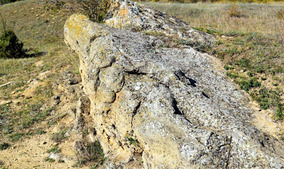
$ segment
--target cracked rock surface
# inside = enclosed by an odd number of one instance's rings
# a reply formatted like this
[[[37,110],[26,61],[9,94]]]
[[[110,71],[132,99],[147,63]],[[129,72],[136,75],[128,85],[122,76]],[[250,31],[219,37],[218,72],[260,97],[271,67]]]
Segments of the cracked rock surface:
[[[80,71],[85,93],[90,101],[90,116],[92,116],[96,132],[96,136],[100,141],[104,151],[111,161],[108,165],[112,167],[122,166],[128,168],[136,167],[153,168],[283,168],[283,143],[261,132],[250,124],[252,110],[246,105],[248,99],[225,75],[217,60],[210,56],[199,52],[188,46],[181,48],[163,48],[163,41],[154,37],[130,30],[118,29],[93,22],[83,15],[72,15],[66,22],[64,30],[66,43],[80,56]]]
[[[128,29],[136,32],[138,31],[142,31],[146,33],[161,33],[168,37],[173,37],[178,38],[189,44],[194,47],[199,49],[208,47],[214,45],[215,41],[214,37],[210,35],[196,30],[191,28],[188,24],[175,17],[171,16],[159,11],[157,11],[138,5],[135,3],[128,0],[112,0],[111,4],[106,17],[104,20],[104,24],[115,28]]]

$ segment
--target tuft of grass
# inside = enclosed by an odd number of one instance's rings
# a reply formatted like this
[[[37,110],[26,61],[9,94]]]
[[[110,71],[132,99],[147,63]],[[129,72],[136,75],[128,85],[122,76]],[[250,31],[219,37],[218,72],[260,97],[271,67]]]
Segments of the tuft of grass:
[[[234,67],[229,65],[225,65],[224,68],[226,70],[230,70],[234,69]]]
[[[4,150],[9,148],[10,146],[10,144],[5,142],[1,144],[0,145],[0,150]]]
[[[230,17],[241,17],[241,14],[238,6],[234,4],[235,5],[233,5],[228,9],[228,13]]]
[[[89,160],[91,161],[95,161],[100,160],[103,156],[104,158],[104,155],[103,150],[99,141],[95,141],[95,142],[87,144],[87,148],[89,155]]]
[[[77,162],[71,166],[73,167],[71,168],[82,168],[83,166],[86,162],[87,161],[81,160],[77,160]]]
[[[55,162],[55,159],[53,159],[48,157],[43,160],[46,162]]]
[[[95,169],[103,165],[104,162],[107,161],[108,157],[104,157],[104,158],[97,159],[99,160],[93,165],[92,165],[90,169]]]
[[[129,142],[131,144],[137,146],[139,142],[137,142],[139,141],[134,138],[130,137],[126,137],[126,138]]]
[[[23,133],[16,133],[9,135],[9,137],[11,142],[15,142],[21,139],[25,134]]]
[[[276,114],[276,119],[279,120],[283,120],[284,116],[283,114],[284,106],[284,105],[278,105],[277,111]]]
[[[267,109],[271,107],[273,107],[277,108],[277,111],[275,115],[276,117],[276,119],[281,120],[283,119],[283,104],[279,103],[281,102],[281,91],[277,90],[267,89],[269,88],[262,87],[261,89],[257,90],[253,90],[250,94],[254,100],[258,101],[259,104],[262,109]]]
[[[53,133],[51,137],[51,141],[52,140],[56,142],[61,142],[66,138],[68,137],[65,135],[67,131],[67,129],[63,129],[57,133]]]
[[[60,163],[65,163],[65,161],[61,159],[57,161]]]
[[[52,148],[47,150],[47,153],[56,153],[60,152],[60,151],[59,147],[56,146]]]
[[[104,155],[103,150],[99,141],[94,141],[96,142],[90,142],[92,143],[85,142],[83,146],[84,152],[84,156],[79,155],[78,157],[78,161],[71,167],[80,167],[80,168],[85,164],[87,163],[92,164],[92,168],[96,168],[102,165],[107,159]]]
[[[261,86],[261,83],[259,81],[258,82],[256,78],[250,78],[252,79],[247,80],[249,81],[243,80],[240,82],[239,83],[239,84],[241,88],[242,89],[248,92],[251,88],[257,87]]]

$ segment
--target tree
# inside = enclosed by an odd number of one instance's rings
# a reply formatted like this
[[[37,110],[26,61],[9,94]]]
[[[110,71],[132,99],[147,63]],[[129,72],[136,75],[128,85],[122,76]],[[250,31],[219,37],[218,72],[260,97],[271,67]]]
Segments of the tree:
[[[19,41],[19,40],[14,32],[10,30],[4,30],[1,35],[0,38],[0,58],[22,58],[26,56],[26,50],[23,49],[23,43]]]

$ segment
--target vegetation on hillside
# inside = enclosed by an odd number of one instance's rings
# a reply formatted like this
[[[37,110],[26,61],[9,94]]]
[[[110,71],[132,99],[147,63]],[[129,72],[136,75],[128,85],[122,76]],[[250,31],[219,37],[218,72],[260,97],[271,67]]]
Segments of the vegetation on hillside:
[[[267,5],[263,4],[211,4],[207,3],[203,4],[158,3],[147,3],[145,4],[155,9],[160,10],[178,17],[189,23],[193,27],[201,31],[214,35],[217,39],[217,43],[215,47],[211,49],[206,50],[222,60],[228,76],[234,80],[242,89],[249,93],[253,100],[257,101],[261,109],[272,109],[276,112],[274,118],[281,121],[284,117],[283,113],[284,107],[283,101],[284,97],[283,91],[284,87],[284,62],[284,33],[283,28],[284,22],[283,13],[284,5],[278,4]]]
[[[27,0],[18,2],[6,4],[0,6],[0,13],[2,20],[0,27],[0,53],[2,53],[0,59],[0,131],[1,135],[0,140],[0,151],[8,149],[16,142],[30,136],[45,134],[50,127],[58,123],[66,114],[61,112],[57,102],[59,91],[54,87],[65,83],[58,79],[64,77],[64,72],[70,72],[71,75],[79,78],[79,62],[78,58],[73,52],[68,50],[68,48],[64,42],[63,31],[64,24],[68,17],[74,13],[92,14],[93,20],[100,21],[105,14],[92,13],[90,10],[97,9],[90,6],[83,7],[84,2],[90,1],[64,0]],[[102,164],[105,160],[100,146],[97,142],[88,147],[93,158],[85,164],[91,164],[96,167]],[[52,134],[50,140],[60,143],[62,140],[67,139],[65,133],[71,128],[66,126],[66,129]],[[77,102],[79,94],[75,93],[73,100],[68,100],[68,104]],[[45,158],[46,162],[52,162],[51,158]],[[74,92],[72,87],[72,90],[67,92]]]
[[[137,0],[135,1],[144,2],[158,2],[169,3],[167,2],[173,3],[177,2],[178,3],[196,3],[200,2],[205,3],[209,3],[207,2],[214,3],[219,2],[223,3],[226,2],[224,3],[230,2],[237,3],[235,2],[248,3],[262,3],[275,2],[279,2],[284,0]]]
[[[0,0],[0,5],[7,4],[5,3],[10,3],[18,1],[19,0]]]
[[[22,58],[26,56],[26,50],[23,49],[23,43],[19,41],[19,40],[14,32],[10,30],[8,31],[6,31],[6,30],[2,32],[0,36],[0,58]]]

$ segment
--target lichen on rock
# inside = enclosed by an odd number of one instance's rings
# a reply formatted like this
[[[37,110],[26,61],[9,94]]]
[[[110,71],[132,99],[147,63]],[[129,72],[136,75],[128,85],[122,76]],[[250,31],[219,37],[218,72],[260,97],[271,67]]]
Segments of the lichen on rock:
[[[65,40],[70,47],[77,52],[80,58],[80,71],[85,93],[90,100],[90,115],[93,119],[96,135],[101,144],[105,154],[110,158],[109,166],[156,168],[256,168],[283,168],[283,143],[261,132],[257,128],[250,124],[252,110],[246,104],[248,98],[225,76],[224,72],[218,65],[218,61],[207,54],[201,53],[186,45],[182,48],[163,48],[163,40],[138,32],[132,32],[134,26],[143,29],[158,29],[160,23],[154,13],[148,10],[137,7],[130,1],[116,1],[110,11],[111,17],[106,19],[106,25],[95,23],[81,15],[73,15],[67,20],[64,28]],[[175,19],[171,25],[167,24],[169,34],[171,29],[179,30],[182,23],[174,23]],[[196,32],[197,36],[204,40],[205,35]],[[112,23],[121,22],[121,27]],[[166,14],[166,20],[171,20]],[[154,26],[149,28],[149,24]]]

